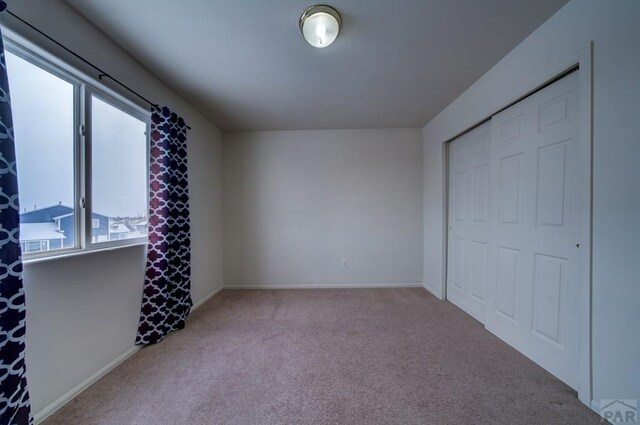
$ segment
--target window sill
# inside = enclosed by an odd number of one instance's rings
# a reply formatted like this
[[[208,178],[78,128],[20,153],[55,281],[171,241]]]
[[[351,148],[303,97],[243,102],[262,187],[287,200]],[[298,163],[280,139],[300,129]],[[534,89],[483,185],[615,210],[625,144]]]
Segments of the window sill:
[[[69,251],[58,254],[53,254],[40,257],[28,258],[24,258],[24,255],[22,261],[23,265],[29,265],[72,258],[118,250],[137,247],[146,247],[148,242],[144,241],[145,242],[137,242],[129,244],[99,248],[85,249],[80,249],[72,251]]]

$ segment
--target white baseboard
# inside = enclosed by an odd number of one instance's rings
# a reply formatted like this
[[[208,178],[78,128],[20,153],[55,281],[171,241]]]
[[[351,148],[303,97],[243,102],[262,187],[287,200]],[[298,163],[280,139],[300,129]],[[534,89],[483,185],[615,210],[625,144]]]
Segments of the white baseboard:
[[[235,290],[248,289],[337,289],[378,288],[406,288],[423,287],[422,282],[411,282],[409,283],[381,283],[377,284],[363,283],[326,284],[294,284],[276,285],[272,284],[262,285],[225,285],[223,289],[231,289]]]
[[[592,400],[590,404],[586,405],[591,408],[591,410],[598,414],[602,419],[602,423],[605,424],[610,424],[610,422],[605,419],[602,415],[600,402],[595,400]]]
[[[437,298],[441,300],[444,300],[444,298],[441,293],[438,292],[440,291],[435,291],[434,289],[430,287],[425,283],[426,284],[420,285],[422,286],[429,292]]]
[[[85,390],[119,365],[142,349],[142,346],[137,345],[132,347],[112,361],[97,371],[82,382],[49,405],[35,414],[34,415],[34,423],[37,425],[43,421],[76,397]],[[209,300],[224,288],[221,286],[192,306],[192,312]]]
[[[105,375],[116,367],[139,351],[143,347],[139,346],[134,346],[103,367],[49,405],[35,414],[34,415],[34,420],[35,424],[39,424],[62,407]]]
[[[224,286],[221,286],[208,295],[201,300],[196,303],[192,306],[191,311],[195,310],[202,305],[212,298],[222,290],[224,289]]]

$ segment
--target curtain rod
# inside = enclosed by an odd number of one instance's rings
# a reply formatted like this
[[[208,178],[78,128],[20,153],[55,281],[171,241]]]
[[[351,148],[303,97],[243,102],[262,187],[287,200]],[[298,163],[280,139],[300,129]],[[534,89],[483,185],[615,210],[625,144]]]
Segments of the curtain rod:
[[[95,70],[99,72],[98,77],[99,80],[103,80],[103,78],[108,78],[123,88],[144,101],[145,102],[154,107],[159,108],[158,104],[149,100],[145,97],[120,81],[112,76],[102,69],[56,40],[45,33],[30,23],[15,14],[9,10],[5,9],[7,13],[27,26],[69,53],[84,63],[95,69]],[[192,128],[187,125],[188,130]]]

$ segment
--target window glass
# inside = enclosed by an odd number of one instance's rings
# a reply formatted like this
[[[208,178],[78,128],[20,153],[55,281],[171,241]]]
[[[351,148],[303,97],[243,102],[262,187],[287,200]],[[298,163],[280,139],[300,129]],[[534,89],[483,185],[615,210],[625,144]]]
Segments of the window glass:
[[[92,239],[95,243],[143,237],[147,234],[146,214],[147,210],[147,123],[127,113],[96,96],[92,96],[91,101],[92,211]]]
[[[20,236],[23,248],[29,253],[76,246],[75,229],[76,217],[74,203],[74,85],[6,50],[5,55],[8,72],[14,127],[19,188],[20,214]]]
[[[147,237],[147,194],[148,152],[147,119],[144,113],[115,99],[107,101],[100,96],[91,95],[86,99],[78,96],[85,88],[90,94],[98,90],[70,71],[51,65],[20,48],[9,45],[9,50],[5,51],[13,115],[20,200],[20,242],[24,254],[42,253],[65,248],[86,248],[92,243],[107,243]],[[90,117],[91,133],[82,138],[77,131],[82,116]],[[76,206],[83,196],[90,200],[91,210]],[[78,232],[80,219],[87,224],[87,232]]]

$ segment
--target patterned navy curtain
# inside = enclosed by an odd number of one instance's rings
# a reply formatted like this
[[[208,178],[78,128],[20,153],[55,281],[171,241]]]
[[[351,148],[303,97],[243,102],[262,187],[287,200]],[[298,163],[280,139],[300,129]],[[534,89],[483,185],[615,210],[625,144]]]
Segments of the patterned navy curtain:
[[[187,127],[183,119],[165,107],[153,109],[151,123],[150,158],[150,181],[149,238],[144,289],[140,319],[136,344],[151,344],[159,342],[170,332],[184,327],[186,318],[192,306],[190,291],[191,257],[190,227],[186,137]]]
[[[25,297],[22,278],[21,250],[19,240],[19,207],[17,174],[13,128],[8,81],[1,31],[0,32],[0,424],[22,425],[32,423],[29,395],[27,388],[25,361],[25,325],[26,317]],[[0,1],[0,12],[6,8],[6,3]]]

